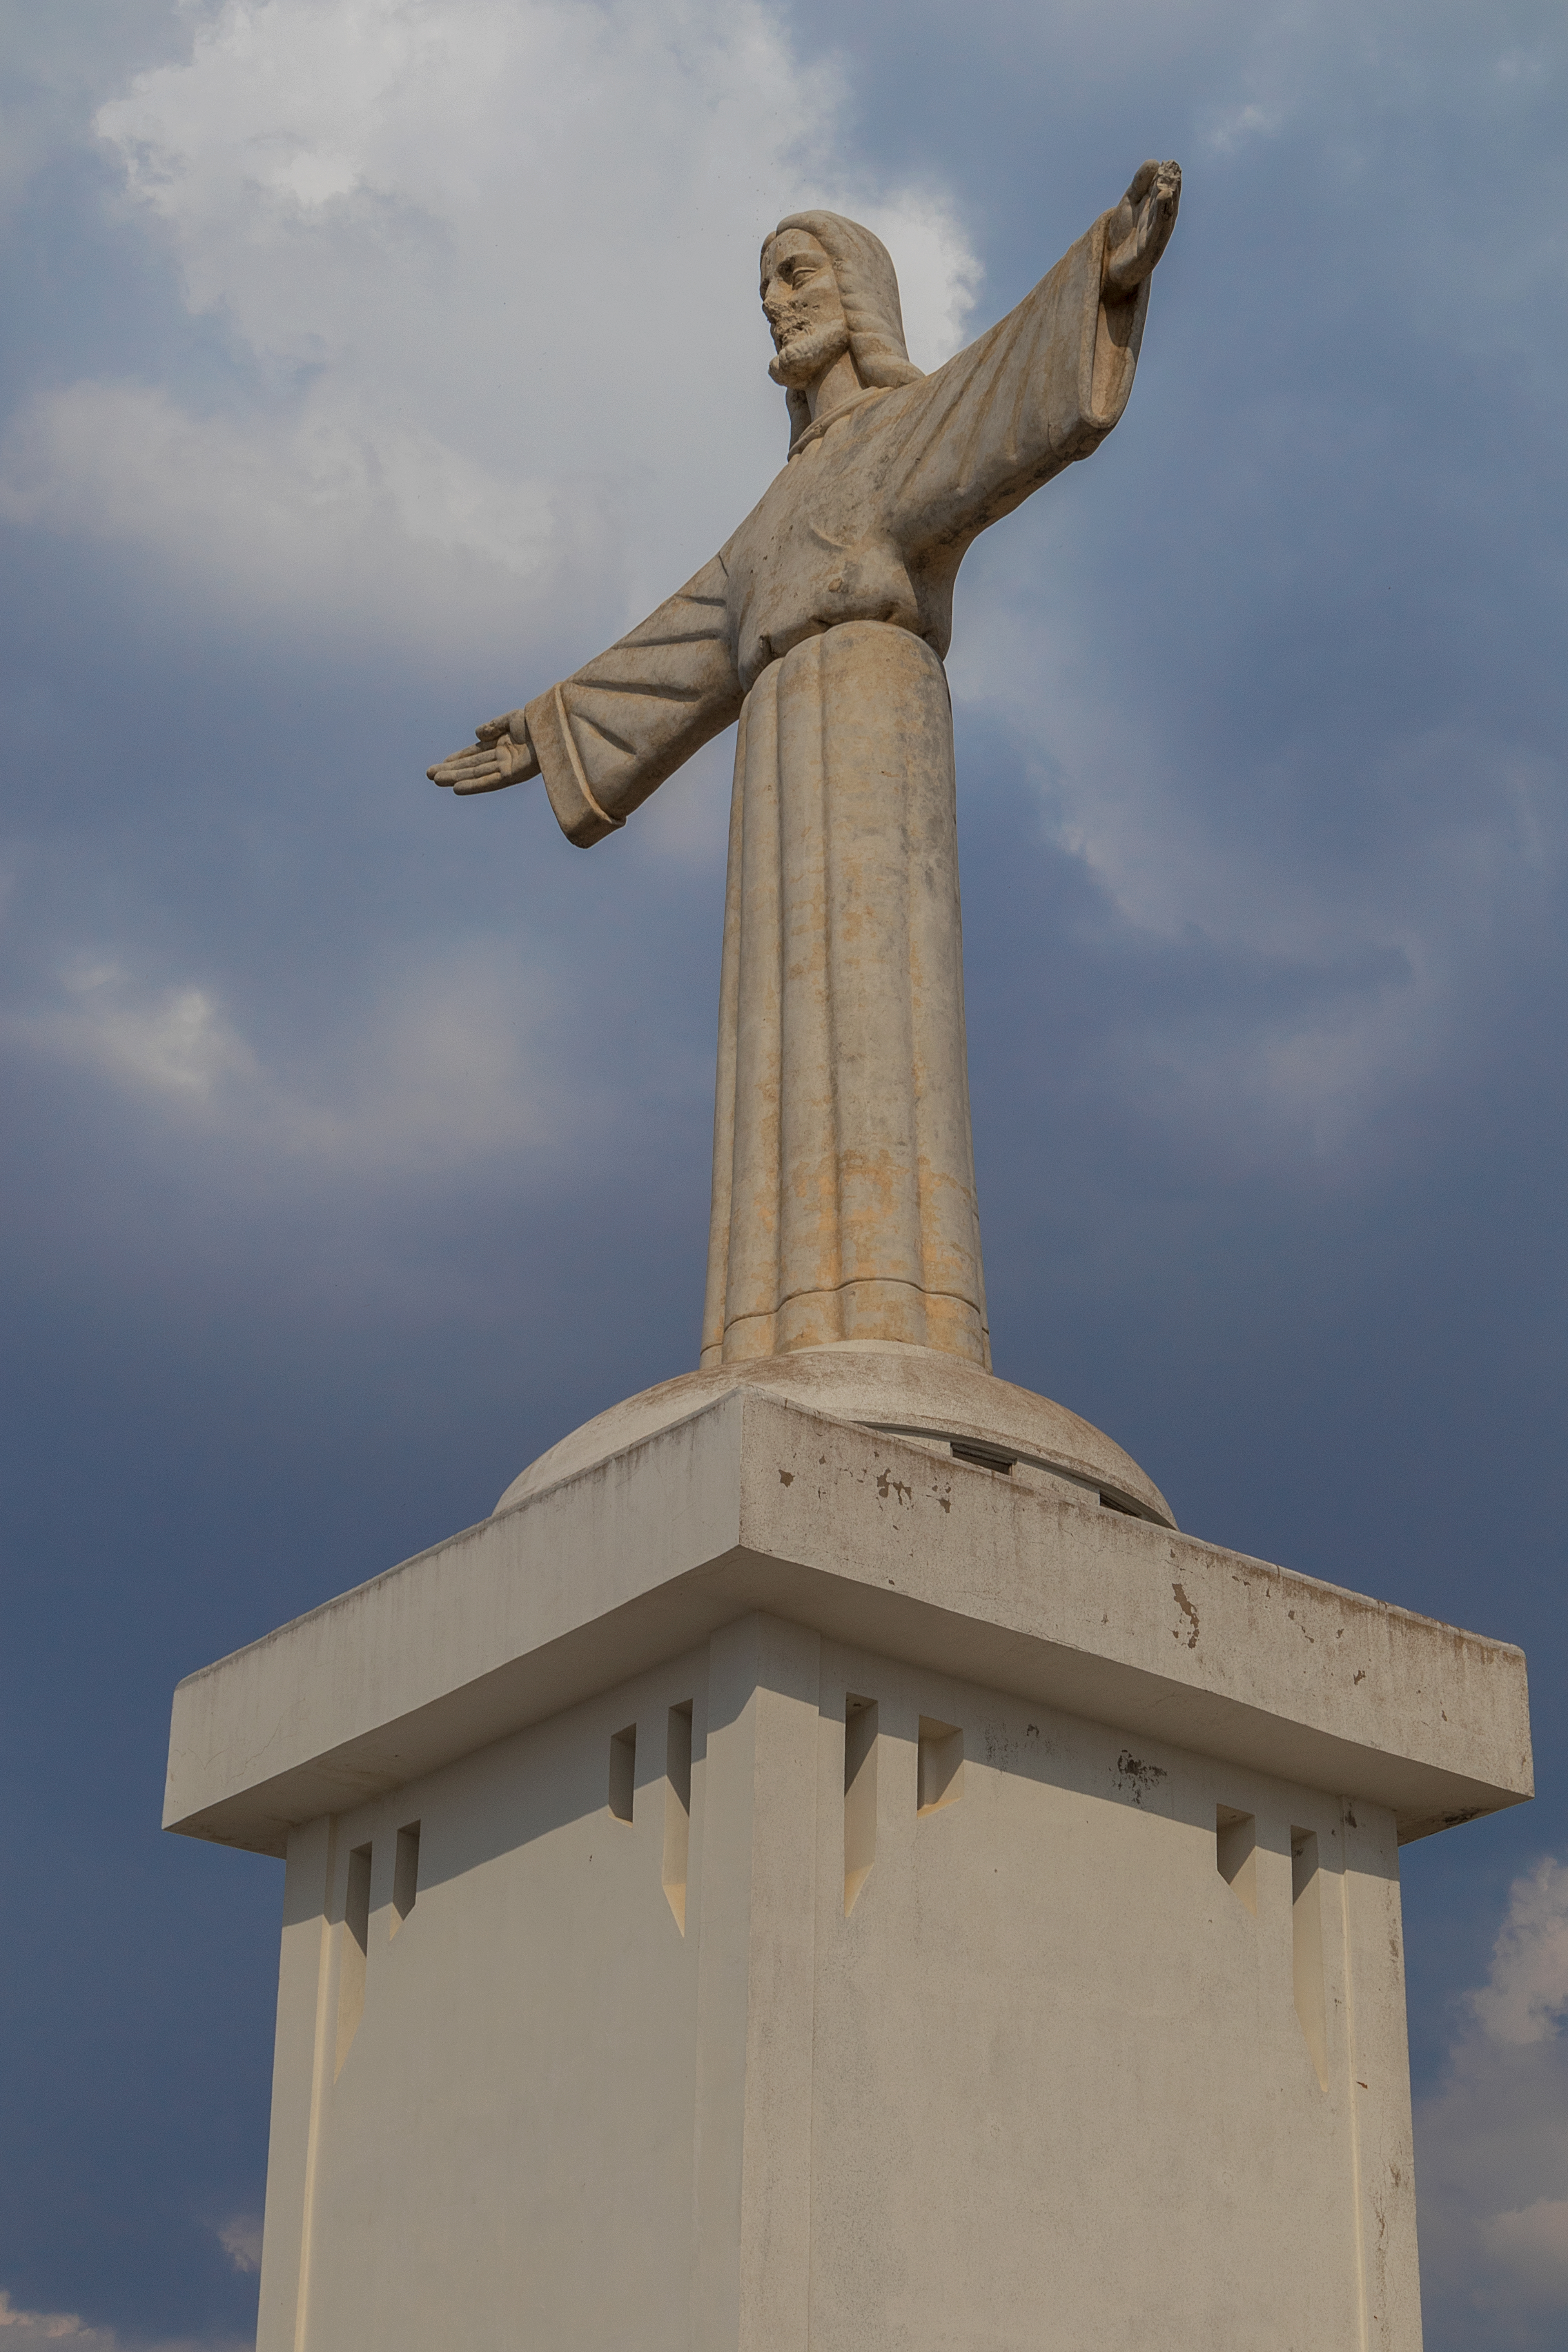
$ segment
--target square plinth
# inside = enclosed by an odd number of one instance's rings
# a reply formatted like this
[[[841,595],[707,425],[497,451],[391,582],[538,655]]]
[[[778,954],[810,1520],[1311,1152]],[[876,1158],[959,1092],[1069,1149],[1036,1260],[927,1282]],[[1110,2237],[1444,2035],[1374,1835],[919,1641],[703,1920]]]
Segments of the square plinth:
[[[175,1695],[167,1825],[288,1858],[258,2352],[497,2352],[563,2344],[605,2352],[857,2352],[1054,2345],[1124,2352],[1420,2345],[1396,1845],[1529,1795],[1529,1722],[1521,1653],[1105,1509],[1041,1471],[997,1472],[740,1391],[192,1676]]]

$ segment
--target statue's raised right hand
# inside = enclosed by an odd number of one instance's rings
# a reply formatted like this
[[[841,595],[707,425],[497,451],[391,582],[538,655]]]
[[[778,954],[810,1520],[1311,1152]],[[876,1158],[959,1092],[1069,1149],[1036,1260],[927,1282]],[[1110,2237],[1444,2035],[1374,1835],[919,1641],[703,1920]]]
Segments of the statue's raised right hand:
[[[540,774],[540,766],[529,738],[523,712],[520,709],[479,725],[475,743],[454,752],[426,771],[430,780],[461,796],[500,790]]]
[[[1141,165],[1121,204],[1109,217],[1104,269],[1106,292],[1121,298],[1130,297],[1156,267],[1173,229],[1180,200],[1182,175],[1177,163],[1149,161]]]

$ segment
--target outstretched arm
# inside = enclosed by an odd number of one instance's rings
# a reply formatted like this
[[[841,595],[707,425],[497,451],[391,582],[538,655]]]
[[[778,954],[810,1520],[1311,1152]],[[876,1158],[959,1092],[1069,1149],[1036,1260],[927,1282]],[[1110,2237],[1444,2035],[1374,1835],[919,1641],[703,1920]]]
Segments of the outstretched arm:
[[[616,829],[674,771],[737,717],[744,695],[735,667],[727,606],[728,576],[721,554],[616,646],[520,710],[481,725],[475,743],[426,771],[432,780],[463,795],[499,790],[541,772],[557,820],[574,845],[589,846]]]
[[[1135,371],[1153,270],[1173,228],[1182,180],[1177,165],[1150,162],[1140,167],[1121,204],[1101,216],[1009,314],[916,387],[901,394],[898,473],[889,479],[897,533],[919,563],[952,573],[972,540],[1067,467],[1092,454],[1123,413]]]

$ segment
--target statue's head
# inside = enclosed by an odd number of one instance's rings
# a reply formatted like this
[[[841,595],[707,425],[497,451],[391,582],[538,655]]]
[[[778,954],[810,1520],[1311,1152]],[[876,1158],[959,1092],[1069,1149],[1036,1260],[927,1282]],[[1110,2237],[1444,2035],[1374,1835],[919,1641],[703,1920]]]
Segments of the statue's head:
[[[786,390],[793,439],[807,421],[806,390],[843,352],[849,352],[862,386],[893,386],[913,381],[921,374],[907,354],[896,273],[888,251],[871,231],[835,213],[813,210],[784,217],[763,246],[761,259],[762,300],[776,348],[769,374]]]

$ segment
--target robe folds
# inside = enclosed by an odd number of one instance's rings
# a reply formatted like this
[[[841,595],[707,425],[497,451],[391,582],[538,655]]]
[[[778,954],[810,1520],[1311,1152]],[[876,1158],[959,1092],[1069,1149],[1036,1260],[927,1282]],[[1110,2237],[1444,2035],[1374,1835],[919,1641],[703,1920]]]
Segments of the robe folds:
[[[989,1364],[966,1076],[952,723],[944,671],[957,568],[973,539],[1067,466],[1090,454],[1121,415],[1136,366],[1149,287],[1124,301],[1101,296],[1107,215],[1006,318],[933,373],[896,389],[864,389],[797,435],[784,468],[720,554],[636,630],[527,707],[528,730],[557,820],[580,846],[604,839],[704,742],[739,718],[727,885],[704,1366],[840,1340],[902,1340]]]

